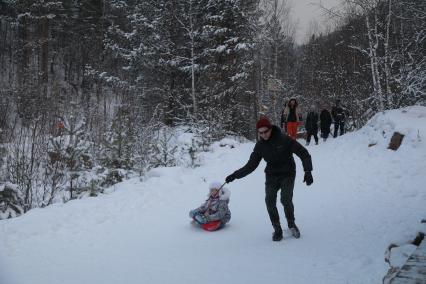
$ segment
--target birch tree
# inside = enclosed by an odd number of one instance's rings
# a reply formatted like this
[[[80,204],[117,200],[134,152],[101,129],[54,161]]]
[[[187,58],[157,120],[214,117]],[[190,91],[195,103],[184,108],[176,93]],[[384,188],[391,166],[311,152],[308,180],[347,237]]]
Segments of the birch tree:
[[[198,64],[196,63],[198,55],[197,48],[197,42],[199,37],[200,31],[199,32],[200,23],[196,21],[200,19],[200,15],[197,15],[197,10],[199,13],[199,8],[197,7],[195,2],[192,0],[186,1],[178,3],[182,5],[182,7],[176,11],[179,13],[174,13],[174,17],[178,23],[181,29],[183,29],[185,37],[188,41],[189,56],[178,57],[178,59],[182,58],[184,62],[185,61],[189,62],[189,68],[184,63],[183,72],[190,68],[191,80],[191,87],[192,109],[192,116],[195,121],[198,116],[198,102],[195,85],[196,83],[195,73],[198,71]]]
[[[260,2],[259,7],[263,13],[261,21],[264,23],[260,32],[259,43],[260,54],[261,80],[265,81],[260,85],[265,87],[261,89],[260,104],[268,109],[265,113],[271,117],[278,123],[281,107],[284,103],[285,99],[289,99],[291,95],[290,92],[295,81],[292,75],[292,69],[294,66],[294,45],[295,25],[291,17],[292,8],[289,1],[281,1],[275,0],[269,1],[265,0]],[[268,85],[268,80],[277,84],[279,88],[272,90],[270,84]]]

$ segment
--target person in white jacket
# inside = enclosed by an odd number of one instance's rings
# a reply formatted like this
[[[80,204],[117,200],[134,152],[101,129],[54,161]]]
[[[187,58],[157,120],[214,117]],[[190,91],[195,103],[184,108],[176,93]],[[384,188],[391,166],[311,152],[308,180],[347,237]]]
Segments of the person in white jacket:
[[[188,216],[196,222],[201,225],[214,221],[220,221],[222,226],[229,222],[231,218],[231,213],[228,206],[230,199],[230,191],[226,188],[221,186],[221,182],[212,182],[209,186],[209,192],[207,200],[199,207],[190,211]]]

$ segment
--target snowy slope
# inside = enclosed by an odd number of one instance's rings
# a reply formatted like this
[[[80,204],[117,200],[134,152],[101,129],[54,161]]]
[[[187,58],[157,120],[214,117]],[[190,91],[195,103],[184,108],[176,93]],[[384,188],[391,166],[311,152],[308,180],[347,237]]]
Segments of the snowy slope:
[[[419,230],[426,231],[420,220],[426,217],[426,107],[413,107],[376,115],[363,129],[326,142],[308,147],[314,162],[314,184],[309,187],[302,183],[301,162],[296,158],[298,172],[294,194],[296,221],[303,236],[298,240],[291,238],[286,230],[284,241],[276,243],[271,241],[271,228],[264,203],[264,162],[250,176],[227,185],[232,192],[230,207],[232,214],[231,222],[223,230],[212,233],[199,230],[189,224],[188,211],[204,202],[208,183],[213,180],[220,180],[246,162],[254,143],[240,143],[228,139],[214,145],[213,150],[203,157],[204,165],[195,169],[174,167],[153,169],[144,180],[134,179],[126,181],[111,188],[112,193],[100,197],[83,199],[31,211],[21,217],[0,221],[0,284],[99,283],[353,283],[380,283],[388,268],[384,260],[384,253],[390,242],[402,242],[413,238]],[[406,135],[399,151],[387,150],[387,143],[395,129]],[[373,147],[368,147],[372,142],[377,144]]]

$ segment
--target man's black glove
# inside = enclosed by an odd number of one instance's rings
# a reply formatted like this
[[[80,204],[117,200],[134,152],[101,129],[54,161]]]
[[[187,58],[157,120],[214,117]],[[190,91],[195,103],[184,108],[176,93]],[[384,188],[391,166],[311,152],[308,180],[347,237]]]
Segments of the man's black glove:
[[[306,186],[307,184],[308,186],[312,184],[313,183],[313,179],[312,175],[310,171],[309,171],[305,172],[303,183],[304,182],[306,182]]]
[[[230,174],[232,175],[228,175],[225,180],[227,184],[228,183],[229,183],[235,180],[236,179],[235,174]]]

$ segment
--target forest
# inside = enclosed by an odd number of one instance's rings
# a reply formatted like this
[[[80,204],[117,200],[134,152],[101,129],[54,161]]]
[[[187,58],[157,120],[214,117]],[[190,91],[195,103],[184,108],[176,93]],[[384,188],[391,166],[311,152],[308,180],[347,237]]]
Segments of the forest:
[[[312,31],[305,43],[297,44],[294,37],[297,26],[291,19],[291,6],[287,1],[269,0],[45,0],[0,0],[0,208],[12,207],[16,216],[31,209],[87,196],[96,196],[106,188],[132,175],[141,175],[153,167],[180,165],[178,156],[187,155],[191,167],[197,167],[197,153],[208,150],[208,145],[230,135],[256,140],[255,123],[262,113],[278,123],[284,102],[295,97],[302,107],[330,108],[338,98],[345,106],[348,116],[347,131],[358,129],[377,112],[406,106],[426,104],[426,0],[342,0],[338,10],[327,10],[334,27],[326,32]],[[177,148],[172,142],[177,128],[195,136],[190,144]]]

